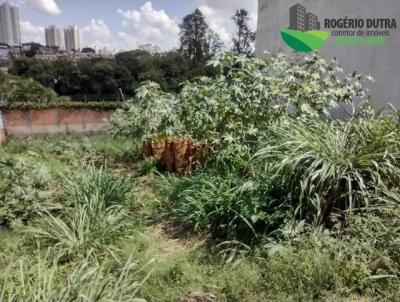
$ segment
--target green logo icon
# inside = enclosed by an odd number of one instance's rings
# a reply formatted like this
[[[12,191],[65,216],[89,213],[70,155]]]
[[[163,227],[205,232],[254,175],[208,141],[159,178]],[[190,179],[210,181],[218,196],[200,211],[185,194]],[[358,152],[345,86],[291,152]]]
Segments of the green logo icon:
[[[329,36],[329,32],[321,31],[321,23],[317,15],[307,10],[307,8],[300,4],[296,4],[289,8],[289,28],[280,30],[282,38],[287,45],[293,49],[300,52],[308,52],[320,49],[325,43]]]
[[[282,29],[281,34],[282,38],[289,47],[300,52],[308,52],[320,49],[324,45],[326,41],[329,37],[329,32],[325,31],[316,30],[308,31],[304,31],[306,32],[296,30],[288,29]]]

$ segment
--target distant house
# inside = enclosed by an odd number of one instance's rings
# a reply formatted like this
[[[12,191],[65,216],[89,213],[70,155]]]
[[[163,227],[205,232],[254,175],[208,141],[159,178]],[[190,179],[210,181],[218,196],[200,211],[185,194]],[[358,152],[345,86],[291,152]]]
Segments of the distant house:
[[[10,56],[11,48],[8,44],[2,43],[0,43],[0,64],[2,64],[6,63],[10,60],[11,54]]]

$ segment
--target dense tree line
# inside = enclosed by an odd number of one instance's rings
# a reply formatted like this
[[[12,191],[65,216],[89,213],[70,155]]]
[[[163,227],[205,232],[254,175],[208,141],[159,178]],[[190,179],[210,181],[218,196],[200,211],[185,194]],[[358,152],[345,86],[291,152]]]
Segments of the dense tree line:
[[[15,75],[33,79],[45,86],[53,89],[60,95],[65,95],[80,98],[85,96],[95,98],[104,97],[111,98],[113,97],[118,98],[120,88],[126,96],[132,95],[141,82],[150,80],[158,83],[167,91],[175,91],[179,90],[179,84],[189,79],[203,74],[203,69],[200,74],[196,74],[190,67],[190,60],[183,54],[177,51],[172,51],[160,54],[153,55],[141,50],[136,50],[117,54],[114,59],[97,58],[85,59],[77,63],[71,61],[66,59],[62,59],[55,61],[48,61],[34,58],[24,57],[15,58],[10,73]]]
[[[143,50],[134,50],[117,54],[114,59],[109,59],[97,57],[81,60],[78,64],[64,58],[53,61],[38,59],[33,55],[25,56],[14,59],[10,73],[17,76],[34,79],[45,87],[52,88],[58,95],[69,96],[76,100],[93,99],[119,99],[122,93],[127,97],[132,96],[140,84],[145,81],[152,81],[160,84],[164,91],[179,91],[181,83],[202,76],[209,76],[214,74],[213,67],[206,65],[208,61],[220,53],[224,46],[218,36],[209,26],[200,10],[196,9],[195,11],[184,17],[180,27],[180,45],[178,49],[156,54],[152,54]],[[246,10],[238,10],[233,19],[238,28],[238,34],[231,38],[234,45],[233,51],[251,56],[253,51],[251,44],[254,40],[254,34],[249,29],[247,25],[249,19]],[[89,48],[84,48],[86,54],[94,51]]]

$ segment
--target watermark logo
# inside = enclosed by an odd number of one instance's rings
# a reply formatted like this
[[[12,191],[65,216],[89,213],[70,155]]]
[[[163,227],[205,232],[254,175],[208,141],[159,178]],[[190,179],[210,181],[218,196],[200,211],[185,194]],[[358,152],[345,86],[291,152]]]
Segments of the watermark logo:
[[[319,19],[316,15],[312,13],[307,11],[305,7],[299,4],[296,4],[290,8],[290,23],[289,28],[281,29],[281,34],[282,38],[288,46],[297,51],[304,52],[308,52],[320,49],[324,45],[326,41],[329,37],[329,32],[320,30],[321,26]]]
[[[391,38],[393,31],[397,29],[397,18],[373,18],[369,17],[359,18],[352,18],[348,16],[337,18],[327,18],[320,22],[319,18],[313,13],[308,11],[302,4],[297,4],[289,8],[290,20],[289,28],[280,29],[282,38],[287,45],[293,49],[300,52],[308,52],[322,48],[329,37],[331,36],[334,44],[341,45],[383,45]],[[325,30],[320,30],[323,24]]]

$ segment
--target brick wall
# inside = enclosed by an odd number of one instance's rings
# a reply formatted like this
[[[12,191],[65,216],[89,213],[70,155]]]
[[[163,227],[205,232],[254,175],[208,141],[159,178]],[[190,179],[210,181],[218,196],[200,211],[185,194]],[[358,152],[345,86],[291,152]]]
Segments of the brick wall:
[[[5,133],[3,125],[2,112],[0,112],[0,146],[3,142],[4,144],[5,138]]]
[[[68,133],[72,132],[89,134],[90,133],[98,133],[106,131],[107,123],[107,119],[114,111],[99,111],[87,109],[72,109],[54,108],[52,109],[18,110],[12,110],[2,113],[2,118],[0,124],[3,128],[3,132],[6,137],[22,137],[40,135],[59,133]],[[1,139],[1,127],[0,128],[0,141]]]

